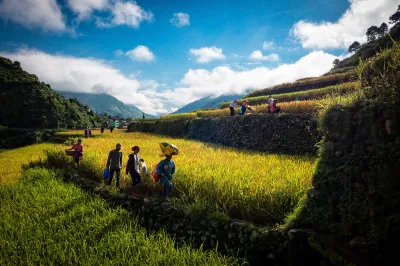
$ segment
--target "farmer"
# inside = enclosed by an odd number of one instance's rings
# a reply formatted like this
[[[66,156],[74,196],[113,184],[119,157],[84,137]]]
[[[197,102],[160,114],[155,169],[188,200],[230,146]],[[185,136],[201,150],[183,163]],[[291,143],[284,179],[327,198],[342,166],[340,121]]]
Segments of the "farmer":
[[[271,113],[279,113],[280,111],[280,107],[277,107],[277,100],[274,100],[271,107]]]
[[[142,115],[143,121],[145,118],[145,114],[143,112]]]
[[[101,126],[100,130],[101,128],[101,133],[104,133],[104,126]]]
[[[138,184],[141,183],[140,168],[140,159],[139,155],[140,147],[138,146],[133,146],[132,149],[133,153],[129,155],[129,158],[126,167],[126,174],[130,174],[132,181],[132,187],[133,187]]]
[[[242,115],[246,114],[246,110],[249,109],[251,113],[254,113],[254,109],[250,107],[252,106],[248,105],[248,101],[246,100],[244,100],[241,107],[239,114],[240,115]]]
[[[74,150],[73,159],[74,159],[75,167],[78,167],[80,159],[82,159],[83,155],[83,149],[82,140],[83,139],[79,138],[77,143],[75,144],[73,144],[72,148],[68,149],[70,150]]]
[[[234,102],[233,100],[229,106],[230,112],[230,116],[234,116],[235,110],[234,112],[234,108],[238,107],[237,106],[237,100],[234,100]]]
[[[92,133],[90,128],[88,127],[87,127],[84,132],[85,138],[93,136],[92,135]]]
[[[114,126],[110,126],[110,132],[111,134],[114,128],[112,127]]]
[[[172,155],[166,155],[164,160],[160,161],[157,168],[157,172],[160,176],[160,181],[163,185],[164,189],[163,190],[163,196],[167,197],[169,196],[171,192],[173,187],[172,184],[172,179],[175,172],[175,163],[170,159],[172,159]]]
[[[268,102],[267,100],[268,106],[268,113],[271,113],[271,110],[274,100],[271,95],[268,97]]]
[[[109,169],[110,173],[109,182],[108,180],[108,185],[111,185],[114,174],[115,171],[116,175],[116,185],[119,189],[120,175],[120,174],[122,166],[122,150],[121,152],[122,145],[119,143],[116,144],[116,149],[110,151],[109,154],[107,162],[107,169]]]

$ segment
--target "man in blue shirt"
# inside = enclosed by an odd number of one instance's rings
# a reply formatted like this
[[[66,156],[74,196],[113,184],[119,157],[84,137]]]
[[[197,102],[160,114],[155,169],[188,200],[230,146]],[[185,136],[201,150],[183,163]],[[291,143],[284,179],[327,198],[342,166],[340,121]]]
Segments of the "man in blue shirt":
[[[171,192],[173,187],[172,184],[172,178],[175,172],[175,163],[170,159],[172,159],[172,155],[166,155],[164,160],[160,161],[157,168],[157,172],[160,176],[160,181],[163,185],[164,186],[163,195],[165,197],[169,196]]]

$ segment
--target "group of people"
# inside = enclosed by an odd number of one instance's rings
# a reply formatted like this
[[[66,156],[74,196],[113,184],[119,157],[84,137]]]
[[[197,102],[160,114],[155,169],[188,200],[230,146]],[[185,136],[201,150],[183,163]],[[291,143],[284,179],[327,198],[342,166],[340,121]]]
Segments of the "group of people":
[[[128,159],[125,170],[127,175],[129,174],[131,178],[133,187],[142,182],[141,174],[143,175],[147,175],[147,167],[145,161],[139,157],[140,147],[138,146],[133,146],[131,155],[129,153]],[[171,192],[173,187],[172,182],[173,175],[175,174],[175,164],[172,159],[172,155],[166,155],[164,159],[159,162],[156,171],[160,177],[160,181],[163,185],[163,196],[168,197]],[[121,151],[122,147],[121,143],[117,143],[116,148],[110,151],[107,161],[106,167],[110,172],[110,176],[108,180],[108,185],[112,185],[113,178],[115,172],[116,182],[116,186],[119,187],[120,181],[120,175],[122,167],[122,161],[123,156]]]
[[[105,126],[101,126],[100,129],[101,133],[104,133]],[[112,133],[114,128],[112,127],[114,126],[110,126],[109,128],[111,134]]]
[[[279,113],[280,111],[280,107],[277,106],[277,100],[272,98],[272,96],[269,96],[268,101],[268,105],[267,110],[268,108],[268,113]],[[243,115],[246,114],[247,109],[248,111],[249,109],[250,113],[254,113],[255,111],[249,104],[247,99],[244,99],[242,102],[241,107],[239,111],[239,115]],[[230,111],[230,115],[233,116],[235,115],[235,109],[238,105],[238,101],[237,100],[233,100],[229,106]]]
[[[142,176],[147,175],[147,169],[146,162],[139,157],[140,147],[138,146],[132,146],[132,154],[129,154],[125,170],[127,175],[129,174],[131,178],[133,187],[142,182]],[[164,159],[159,162],[156,171],[160,177],[159,181],[163,184],[163,196],[168,197],[171,193],[173,188],[172,181],[173,176],[175,173],[175,164],[172,159],[172,155],[166,155]],[[122,145],[117,142],[116,148],[110,151],[107,160],[106,167],[110,173],[107,184],[111,186],[115,175],[116,185],[119,189],[121,171],[123,163]],[[74,151],[73,158],[76,168],[79,164],[79,162],[83,157],[83,147],[82,140],[80,137],[77,143],[75,144],[69,149]]]

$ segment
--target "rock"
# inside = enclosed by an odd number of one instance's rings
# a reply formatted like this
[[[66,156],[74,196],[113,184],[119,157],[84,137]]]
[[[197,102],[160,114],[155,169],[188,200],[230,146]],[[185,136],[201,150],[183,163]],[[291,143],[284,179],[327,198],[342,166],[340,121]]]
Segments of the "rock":
[[[214,221],[214,220],[210,222],[211,226],[215,228],[217,228],[219,226],[219,222],[218,221]]]
[[[124,193],[119,193],[121,194],[116,195],[116,198],[123,200],[128,199],[128,195]]]
[[[232,229],[236,229],[236,230],[240,228],[242,224],[243,223],[239,222],[235,221],[237,222],[233,222],[230,224],[230,228]]]
[[[169,202],[164,202],[161,204],[161,208],[165,211],[169,210],[169,209],[171,205]]]
[[[349,243],[349,244],[351,248],[355,248],[364,247],[367,243],[367,241],[365,237],[361,236],[357,236],[353,238]]]
[[[99,187],[95,187],[94,190],[94,192],[98,192],[103,188]]]
[[[329,151],[333,151],[335,148],[335,144],[331,141],[329,141],[324,144],[325,150]]]
[[[201,239],[203,242],[207,241],[207,237],[206,236],[202,236]]]
[[[232,239],[236,237],[236,234],[234,233],[229,232],[228,235],[228,239]]]
[[[310,235],[314,235],[314,233],[312,230],[308,229],[293,229],[288,232],[289,239],[293,241],[294,240],[307,242],[308,240],[308,236]]]
[[[338,159],[342,154],[342,151],[336,151],[335,155]]]
[[[211,239],[213,240],[217,239],[217,237],[214,233],[212,236],[211,234]]]
[[[266,256],[268,257],[266,258],[271,260],[275,258],[274,254],[270,253]]]

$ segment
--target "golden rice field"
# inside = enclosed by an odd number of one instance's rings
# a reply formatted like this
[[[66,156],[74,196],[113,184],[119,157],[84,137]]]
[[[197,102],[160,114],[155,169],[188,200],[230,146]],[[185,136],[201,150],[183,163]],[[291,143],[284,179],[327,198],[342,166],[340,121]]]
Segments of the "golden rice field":
[[[21,175],[22,171],[22,165],[34,161],[41,159],[45,159],[46,156],[44,151],[55,146],[51,144],[39,144],[10,150],[0,153],[0,184],[13,184],[18,180]]]
[[[80,167],[91,170],[84,171],[95,178],[102,178],[102,172],[105,167],[109,150],[113,149],[116,143],[121,142],[125,165],[132,146],[137,145],[141,147],[140,155],[146,162],[149,169],[161,160],[159,156],[160,150],[158,142],[163,141],[170,142],[178,146],[181,153],[173,158],[177,166],[177,170],[174,182],[177,192],[190,201],[202,202],[226,213],[233,217],[264,224],[273,224],[281,222],[287,214],[291,212],[299,200],[311,186],[312,169],[315,158],[311,157],[269,154],[251,151],[242,151],[231,148],[219,147],[192,140],[178,139],[142,133],[129,133],[117,130],[112,133],[106,131],[103,136],[83,140],[84,150],[84,158]],[[144,178],[145,185],[138,187],[138,191],[161,191],[160,183],[155,183],[150,175]],[[123,185],[128,186],[131,178],[122,173]],[[77,135],[83,132],[63,132],[61,135]],[[54,145],[53,149],[64,150],[66,146]],[[94,130],[94,135],[100,135],[99,131]]]

